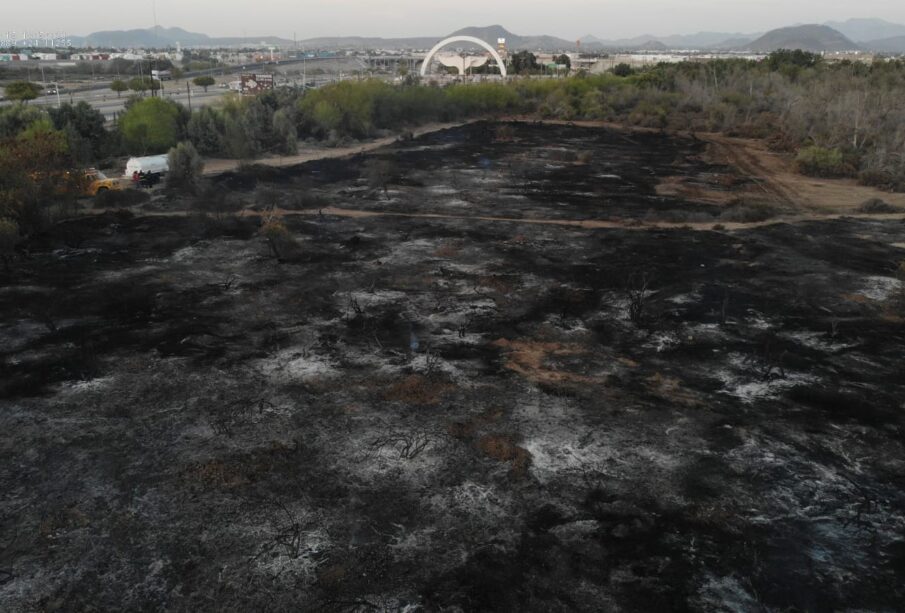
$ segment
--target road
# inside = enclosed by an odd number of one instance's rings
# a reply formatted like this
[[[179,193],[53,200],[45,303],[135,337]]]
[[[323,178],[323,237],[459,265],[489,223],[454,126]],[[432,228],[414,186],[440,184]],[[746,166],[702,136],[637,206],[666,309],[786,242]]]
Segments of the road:
[[[112,121],[117,113],[121,113],[128,98],[128,94],[118,98],[117,93],[109,90],[92,90],[73,93],[61,93],[58,101],[64,103],[85,101],[102,113],[108,122]],[[229,90],[212,87],[205,93],[203,89],[191,85],[191,103],[193,108],[209,105],[217,101]],[[188,106],[189,96],[185,88],[185,82],[166,82],[162,91],[164,97]],[[57,95],[45,95],[31,102],[32,105],[39,106],[55,107],[58,103]]]
[[[223,86],[238,79],[239,74],[248,72],[253,73],[268,69],[275,69],[278,77],[283,70],[290,69],[296,70],[301,66],[307,65],[313,71],[327,63],[344,61],[344,58],[309,58],[302,60],[294,60],[282,61],[275,64],[264,63],[225,67],[186,73],[184,77],[177,81],[165,81],[162,92],[165,97],[189,107],[189,95],[186,90],[186,82],[191,86],[191,107],[196,108],[214,104],[230,91]],[[59,97],[55,94],[42,96],[30,103],[37,106],[53,107],[60,103],[85,101],[101,112],[108,123],[112,122],[117,114],[124,111],[124,104],[132,92],[125,92],[121,98],[109,88],[110,82],[96,82],[87,85],[79,84],[72,89],[61,92]],[[309,75],[307,81],[314,87],[319,87],[337,80],[353,78],[355,71],[343,73],[341,69],[337,74]],[[218,83],[206,91],[191,84],[192,76],[213,75]],[[0,106],[10,104],[10,101],[0,101]],[[291,75],[288,79],[293,82]]]
[[[41,96],[30,103],[35,106],[54,107],[61,103],[85,101],[102,113],[108,123],[113,121],[116,115],[124,110],[125,103],[132,92],[126,92],[120,97],[107,86],[101,89],[87,89],[79,91],[64,91],[58,96],[54,94]],[[191,108],[197,108],[214,104],[230,91],[224,86],[237,78],[228,75],[218,79],[218,83],[208,88],[207,92],[185,80],[163,82],[164,88],[161,92],[165,98],[189,107],[189,95],[185,88],[188,82],[191,89]],[[338,78],[331,75],[318,75],[308,77],[308,82],[314,87],[320,87],[328,83],[335,82]],[[353,75],[344,75],[343,79],[353,78]],[[7,101],[2,101],[0,105],[11,104]]]

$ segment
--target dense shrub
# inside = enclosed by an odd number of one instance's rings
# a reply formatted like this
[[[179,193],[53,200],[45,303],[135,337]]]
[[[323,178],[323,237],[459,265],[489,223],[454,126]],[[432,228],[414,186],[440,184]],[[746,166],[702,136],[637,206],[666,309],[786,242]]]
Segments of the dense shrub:
[[[184,189],[193,193],[197,190],[203,172],[203,160],[190,142],[182,142],[168,152],[168,172],[166,176],[167,187]]]
[[[179,140],[182,130],[181,126],[182,114],[180,106],[173,102],[154,97],[136,101],[122,116],[119,121],[119,126],[125,145],[131,153],[142,154],[163,153],[175,145]]]
[[[272,257],[279,260],[285,260],[297,254],[299,250],[299,246],[297,241],[283,222],[278,219],[266,219],[259,232],[267,243]]]
[[[905,191],[905,171],[899,172],[898,173],[890,170],[866,170],[859,173],[858,180],[861,185],[876,187],[888,191],[892,191],[901,192]]]
[[[833,148],[827,148],[815,146],[809,146],[800,150],[796,158],[796,167],[799,172],[808,176],[830,178],[853,176],[856,171],[851,165],[847,163],[841,150]]]

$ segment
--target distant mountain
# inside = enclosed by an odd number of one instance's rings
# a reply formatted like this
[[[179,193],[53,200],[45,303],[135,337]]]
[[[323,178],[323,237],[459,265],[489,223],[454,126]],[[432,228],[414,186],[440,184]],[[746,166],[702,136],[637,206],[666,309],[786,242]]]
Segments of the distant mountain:
[[[659,40],[651,39],[639,45],[638,49],[644,51],[668,51],[669,47]]]
[[[742,40],[751,41],[758,37],[763,33],[751,34],[735,33],[713,32],[699,32],[699,33],[688,35],[679,35],[660,37],[656,38],[671,49],[707,49],[724,45],[728,41],[735,41]]]
[[[836,30],[855,42],[865,42],[891,38],[905,35],[905,25],[893,23],[880,19],[850,19],[843,22],[829,22],[824,25]]]
[[[814,52],[828,52],[854,50],[859,49],[858,45],[834,29],[821,25],[803,25],[793,27],[781,28],[768,32],[761,37],[747,45],[747,49],[756,52],[770,52],[780,49],[799,49]]]
[[[905,36],[897,36],[883,39],[864,42],[862,45],[864,48],[875,52],[884,53],[905,54]]]
[[[396,38],[364,37],[317,37],[298,41],[300,47],[306,49],[353,49],[368,50],[383,49],[390,50],[413,49],[429,49],[439,41],[440,37]]]
[[[331,49],[342,48],[365,49],[429,49],[442,39],[451,36],[473,36],[485,41],[495,47],[499,38],[505,38],[509,50],[540,50],[549,51],[570,50],[575,48],[575,42],[548,36],[524,36],[515,34],[498,25],[482,27],[467,27],[445,36],[406,38],[352,37],[320,37],[299,41],[299,45],[305,48],[315,48]],[[462,44],[461,48],[469,48],[468,44]]]
[[[744,37],[733,38],[725,40],[715,45],[711,45],[708,49],[714,51],[730,51],[745,50],[749,48],[751,44],[758,36],[753,37],[743,36]]]
[[[476,37],[489,43],[494,46],[499,38],[506,38],[507,46],[510,49],[544,50],[549,51],[570,50],[576,47],[575,41],[569,41],[555,37],[542,35],[536,36],[524,36],[515,34],[498,25],[482,27],[467,27],[452,33],[451,36],[471,36]]]
[[[589,36],[582,40],[582,46],[590,48],[599,48],[611,50],[623,50],[636,49],[648,42],[658,38],[649,34],[642,35],[629,38],[607,40]]]
[[[695,34],[662,36],[643,35],[631,38],[608,40],[589,35],[580,39],[584,47],[614,50],[689,50],[694,49],[698,50],[720,48],[732,48],[727,42],[736,43],[740,42],[747,43],[757,38],[761,34],[748,34],[713,32],[700,32]]]
[[[116,48],[153,48],[172,47],[178,43],[185,47],[191,47],[240,46],[244,44],[257,44],[263,42],[267,44],[284,45],[292,42],[285,39],[270,36],[260,37],[227,37],[213,38],[205,34],[190,32],[177,27],[167,28],[160,26],[144,29],[104,31],[96,32],[84,37],[73,37],[73,45],[85,47]]]

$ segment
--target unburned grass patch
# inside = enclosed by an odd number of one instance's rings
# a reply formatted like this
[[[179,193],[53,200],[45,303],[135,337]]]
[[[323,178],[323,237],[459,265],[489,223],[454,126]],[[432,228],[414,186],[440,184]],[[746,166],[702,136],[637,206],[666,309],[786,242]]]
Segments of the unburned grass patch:
[[[504,462],[510,465],[512,475],[520,478],[526,476],[532,460],[530,452],[526,449],[518,445],[514,436],[500,433],[484,435],[477,441],[476,446],[485,456],[500,462]]]
[[[445,394],[451,391],[455,387],[448,382],[436,377],[429,377],[418,374],[412,374],[393,384],[386,391],[384,399],[391,402],[399,402],[407,405],[418,406],[436,406],[440,404]]]
[[[506,357],[505,368],[514,372],[535,383],[540,383],[549,385],[567,383],[593,383],[594,379],[574,372],[562,371],[549,364],[550,358],[565,358],[579,356],[587,352],[581,346],[550,342],[527,341],[500,339],[491,344],[503,351]]]

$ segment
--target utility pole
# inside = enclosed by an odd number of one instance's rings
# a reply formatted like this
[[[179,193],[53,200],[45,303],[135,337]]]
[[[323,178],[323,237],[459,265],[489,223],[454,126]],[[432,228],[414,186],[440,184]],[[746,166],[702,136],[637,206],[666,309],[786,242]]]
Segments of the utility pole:
[[[191,90],[189,81],[187,79],[186,84],[186,86],[188,98],[188,108],[190,115],[192,111],[192,109]]]
[[[46,95],[46,86],[47,86],[45,77],[43,64],[39,64],[40,70],[41,70],[42,82],[42,89],[45,89],[44,90],[42,98],[47,96]],[[44,102],[41,103],[44,104]]]

